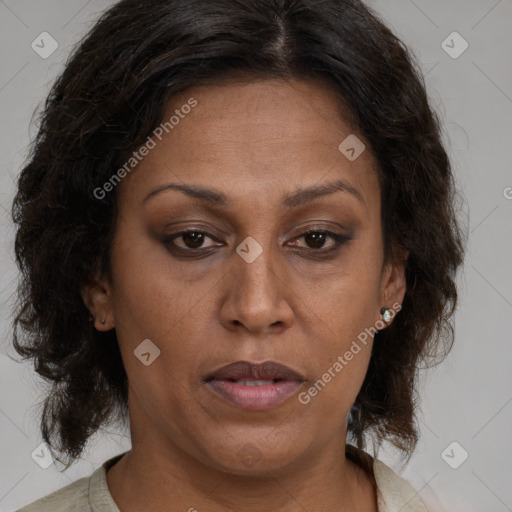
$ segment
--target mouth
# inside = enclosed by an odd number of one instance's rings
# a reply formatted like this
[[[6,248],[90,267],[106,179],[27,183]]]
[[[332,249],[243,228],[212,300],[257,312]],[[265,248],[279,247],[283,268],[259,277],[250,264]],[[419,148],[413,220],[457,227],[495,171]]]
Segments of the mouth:
[[[279,405],[296,393],[306,379],[299,373],[279,363],[272,361],[267,361],[260,364],[256,364],[245,361],[238,361],[222,367],[210,374],[203,380],[204,384],[218,396],[231,405],[245,410],[265,410],[273,408]]]

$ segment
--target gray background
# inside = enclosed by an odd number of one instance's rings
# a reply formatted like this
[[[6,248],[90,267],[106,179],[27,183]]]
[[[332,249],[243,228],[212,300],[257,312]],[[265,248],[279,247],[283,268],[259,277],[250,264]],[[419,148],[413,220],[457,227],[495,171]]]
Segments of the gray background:
[[[467,259],[460,280],[461,301],[456,317],[456,341],[452,352],[443,364],[423,375],[420,424],[423,438],[409,465],[403,470],[394,452],[388,448],[380,457],[409,480],[432,511],[512,512],[512,490],[510,483],[512,396],[511,346],[512,278],[510,267],[512,244],[510,216],[512,207],[511,143],[512,121],[512,74],[510,65],[512,0],[447,1],[443,0],[373,0],[368,2],[416,54],[424,71],[431,100],[445,124],[445,138],[460,187],[467,200],[464,210],[470,233]],[[0,0],[1,55],[0,102],[2,114],[0,184],[0,341],[0,511],[9,512],[90,473],[106,459],[130,448],[129,438],[120,431],[92,438],[83,459],[62,474],[54,464],[43,470],[30,456],[40,443],[36,405],[43,396],[44,387],[29,366],[15,363],[9,356],[16,355],[10,344],[11,313],[17,276],[13,258],[13,228],[9,215],[16,177],[27,151],[28,140],[33,136],[32,113],[44,97],[72,47],[111,2],[104,0],[85,1]],[[43,31],[50,32],[60,47],[44,60],[30,46]],[[454,59],[440,45],[455,30],[470,44],[466,51]],[[454,51],[461,49],[461,40],[447,41]],[[470,455],[457,469],[451,468],[462,461],[463,449]],[[457,444],[444,451],[454,440]]]

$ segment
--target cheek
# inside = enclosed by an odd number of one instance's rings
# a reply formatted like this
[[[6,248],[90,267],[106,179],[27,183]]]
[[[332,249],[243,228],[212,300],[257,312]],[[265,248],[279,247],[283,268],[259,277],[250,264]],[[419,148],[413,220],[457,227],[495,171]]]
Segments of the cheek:
[[[180,324],[186,317],[187,310],[191,308],[192,303],[197,300],[183,284],[178,276],[183,274],[178,264],[170,263],[169,259],[162,247],[159,247],[157,242],[148,239],[147,235],[142,236],[135,219],[132,228],[127,221],[119,224],[112,255],[113,279],[113,306],[117,335],[125,344],[128,339],[130,345],[136,344],[147,338],[155,341],[161,339],[166,332],[172,334],[173,330],[181,328]]]
[[[370,245],[367,251],[359,251],[345,260],[345,265],[335,277],[323,283],[321,294],[315,293],[314,313],[309,317],[311,328],[310,336],[316,340],[314,351],[317,373],[316,378],[310,388],[305,391],[302,402],[311,407],[327,422],[339,422],[344,420],[357,396],[368,368],[378,316],[379,304],[380,267],[371,256]],[[320,411],[332,410],[331,417]]]
[[[188,371],[197,358],[198,349],[194,344],[193,332],[200,328],[196,318],[191,318],[201,297],[200,291],[184,287],[178,277],[162,267],[158,253],[155,249],[129,243],[129,234],[119,230],[119,238],[113,250],[112,259],[114,272],[113,305],[116,332],[124,364],[130,385],[144,408],[153,416],[158,417],[164,403],[168,415],[170,407],[187,406],[188,395],[184,391]]]
[[[326,326],[325,332],[331,335],[331,342],[329,346],[337,353],[344,352],[357,337],[360,333],[373,326],[378,318],[378,313],[380,305],[380,263],[374,256],[376,249],[367,243],[362,251],[358,246],[343,260],[337,273],[322,281],[322,286],[315,292],[315,307]]]
[[[330,323],[329,336],[323,338],[322,343],[316,346],[313,351],[309,348],[310,356],[315,359],[316,374],[307,387],[299,396],[299,401],[304,407],[304,412],[319,429],[329,431],[345,424],[349,412],[363,383],[371,356],[373,341],[373,333],[371,328],[372,308],[366,308],[366,313],[361,311],[361,307],[351,301],[343,312],[337,311],[330,314],[335,317]]]

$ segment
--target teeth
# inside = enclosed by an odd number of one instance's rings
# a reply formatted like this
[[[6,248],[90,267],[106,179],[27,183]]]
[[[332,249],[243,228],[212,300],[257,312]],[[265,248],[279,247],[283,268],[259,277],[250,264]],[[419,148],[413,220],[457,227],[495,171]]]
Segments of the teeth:
[[[237,383],[242,385],[249,386],[260,386],[273,384],[275,382],[272,380],[238,380]]]

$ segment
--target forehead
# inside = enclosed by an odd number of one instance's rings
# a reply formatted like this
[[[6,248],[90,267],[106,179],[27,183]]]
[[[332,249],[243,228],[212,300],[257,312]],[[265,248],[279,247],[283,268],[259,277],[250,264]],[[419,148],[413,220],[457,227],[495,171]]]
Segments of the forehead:
[[[209,145],[217,146],[220,142],[224,146],[244,144],[248,151],[256,146],[281,145],[298,141],[313,145],[337,146],[340,133],[350,134],[355,130],[349,123],[340,97],[332,86],[318,81],[290,79],[274,79],[276,80],[238,81],[194,87],[175,96],[168,103],[165,115],[167,119],[193,96],[198,103],[187,122],[183,122],[180,128],[173,129],[174,142],[179,143],[192,138],[200,139],[201,145]]]
[[[172,97],[163,116],[163,123],[172,120],[157,141],[155,146],[144,158],[126,181],[131,182],[128,188],[141,196],[166,181],[193,183],[237,191],[245,189],[271,192],[282,187],[295,188],[302,185],[342,178],[355,187],[374,188],[377,181],[375,160],[366,141],[365,149],[356,160],[350,161],[339,149],[340,143],[355,134],[336,91],[330,85],[320,82],[289,79],[227,82],[193,87]],[[184,107],[195,103],[193,108]]]

